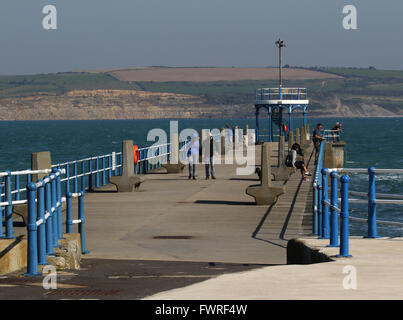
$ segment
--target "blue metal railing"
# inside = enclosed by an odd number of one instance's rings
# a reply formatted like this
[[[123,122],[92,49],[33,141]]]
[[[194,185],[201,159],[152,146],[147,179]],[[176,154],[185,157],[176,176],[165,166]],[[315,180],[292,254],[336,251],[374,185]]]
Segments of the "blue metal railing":
[[[389,173],[398,173],[403,174],[403,170],[399,169],[377,169],[371,167],[367,169],[359,168],[328,169],[326,168],[322,169],[322,183],[321,194],[322,192],[321,211],[322,217],[320,225],[321,235],[322,239],[330,239],[330,247],[338,247],[338,214],[341,214],[342,222],[340,230],[340,256],[346,257],[349,256],[348,247],[349,221],[363,222],[368,224],[367,238],[378,238],[377,228],[377,224],[382,224],[399,226],[403,226],[403,223],[392,221],[386,221],[378,220],[376,216],[376,210],[377,204],[403,204],[403,195],[389,194],[376,194],[376,183],[375,176],[376,172]],[[368,173],[369,188],[367,192],[349,191],[349,185],[350,179],[347,175],[339,176],[338,171],[346,173]],[[359,203],[368,205],[368,215],[367,219],[353,217],[349,216],[349,203]],[[329,202],[328,187],[328,178],[329,174],[331,178],[331,199]],[[340,190],[341,198],[338,198],[338,180],[342,181]],[[367,200],[361,199],[350,198],[351,196],[367,197]],[[341,210],[338,205],[340,199],[341,201]],[[331,211],[329,220],[329,208]],[[390,198],[388,199],[377,199],[379,198]]]
[[[322,141],[320,145],[316,167],[314,172],[313,181],[313,231],[312,229],[314,235],[319,235],[320,231],[318,226],[321,225],[322,214],[321,216],[321,206],[319,205],[321,202],[321,197],[322,195],[320,191],[322,188],[322,173],[324,154],[325,145],[325,141]]]
[[[78,230],[80,234],[82,254],[88,253],[86,246],[84,208],[84,199],[85,191],[105,185],[110,182],[110,177],[122,174],[122,152],[110,154],[54,164],[51,169],[39,170],[8,171],[0,173],[0,189],[1,193],[0,206],[0,238],[6,238],[11,239],[15,238],[13,227],[13,206],[20,204],[26,204],[28,208],[27,230],[28,236],[28,263],[26,275],[37,275],[39,264],[46,264],[46,256],[53,253],[53,249],[58,245],[58,241],[62,236],[62,203],[66,201],[66,233],[72,233],[73,225],[78,223]],[[145,173],[158,168],[169,159],[170,151],[170,144],[139,148],[139,158],[135,169],[135,173]],[[73,220],[72,201],[74,197],[78,197],[78,219]],[[43,179],[32,182],[32,176],[38,174],[49,174]],[[180,160],[184,159],[184,148],[185,142],[180,142]],[[22,180],[26,186],[25,188],[20,188]]]
[[[324,137],[325,137],[327,142],[340,142],[342,139],[342,131],[340,130],[324,130]]]
[[[72,224],[78,224],[80,236],[82,254],[87,254],[86,245],[84,207],[84,191],[74,194],[67,192],[67,197],[62,198],[61,177],[63,171],[59,169],[53,169],[51,174],[39,180],[35,183],[31,182],[27,185],[28,193],[28,219],[27,228],[28,232],[27,253],[27,271],[26,276],[31,276],[40,275],[38,272],[38,265],[47,265],[47,255],[54,255],[54,249],[59,246],[58,242],[63,236],[62,226],[63,222],[62,217],[62,203],[66,201],[66,233],[72,233]],[[72,220],[72,197],[78,197],[78,220]]]

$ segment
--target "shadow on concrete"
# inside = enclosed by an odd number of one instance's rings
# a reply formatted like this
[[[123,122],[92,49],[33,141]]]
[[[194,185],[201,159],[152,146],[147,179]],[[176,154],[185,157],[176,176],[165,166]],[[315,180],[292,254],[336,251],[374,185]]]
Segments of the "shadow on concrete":
[[[87,191],[87,193],[118,193],[118,191],[116,190],[94,190],[90,191]]]
[[[197,200],[193,203],[202,204],[210,204],[229,205],[236,205],[251,206],[255,206],[255,203],[253,202],[232,201],[216,200]]]
[[[9,252],[16,246],[21,242],[24,236],[22,235],[17,237],[16,237],[15,241],[14,241],[2,251],[0,253],[0,258],[1,258],[7,254]]]
[[[241,181],[259,181],[259,178],[231,178],[228,180]]]
[[[288,239],[285,239],[284,236],[286,232],[288,225],[290,219],[293,212],[293,211],[299,191],[303,182],[302,178],[301,178],[294,196],[290,206],[290,209],[285,220],[282,228],[278,237],[278,240],[284,241],[288,241]],[[275,204],[274,204],[269,207],[267,211],[262,218],[255,230],[252,234],[252,238],[270,243],[271,244],[286,248],[286,246],[264,239],[261,238],[257,236],[265,222]],[[307,167],[312,159],[314,152],[314,150],[313,150],[307,163]]]

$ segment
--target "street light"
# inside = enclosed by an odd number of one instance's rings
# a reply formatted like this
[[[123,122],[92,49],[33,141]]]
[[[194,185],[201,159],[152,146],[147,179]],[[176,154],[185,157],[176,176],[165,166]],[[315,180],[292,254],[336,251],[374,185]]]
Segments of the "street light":
[[[284,42],[284,41],[279,38],[278,41],[275,42],[276,45],[279,49],[279,83],[280,89],[282,86],[282,48],[286,46]]]

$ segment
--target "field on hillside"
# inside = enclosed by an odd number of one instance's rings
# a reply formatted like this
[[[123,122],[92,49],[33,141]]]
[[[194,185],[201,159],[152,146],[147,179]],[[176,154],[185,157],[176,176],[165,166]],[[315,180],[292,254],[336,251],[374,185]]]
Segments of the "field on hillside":
[[[144,68],[121,70],[112,71],[108,73],[120,81],[146,82],[150,81],[157,82],[205,82],[228,81],[259,80],[274,80],[278,79],[278,68],[173,68],[153,67],[151,68]],[[283,73],[284,79],[295,80],[330,79],[338,79],[343,78],[340,76],[311,70],[288,68],[284,68]]]

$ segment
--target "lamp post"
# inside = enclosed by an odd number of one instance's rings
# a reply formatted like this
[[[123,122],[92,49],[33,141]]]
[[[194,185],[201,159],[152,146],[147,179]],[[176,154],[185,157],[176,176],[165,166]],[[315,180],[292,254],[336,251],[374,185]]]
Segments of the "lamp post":
[[[278,41],[275,42],[276,45],[279,49],[279,86],[281,89],[282,85],[282,48],[286,46],[284,42],[284,41],[279,38]]]

